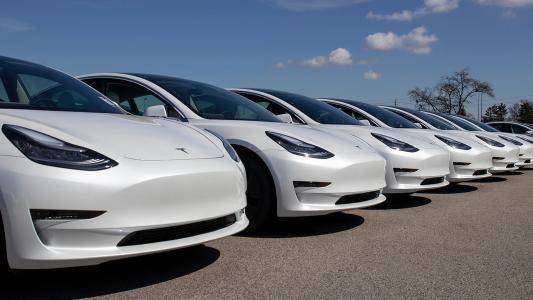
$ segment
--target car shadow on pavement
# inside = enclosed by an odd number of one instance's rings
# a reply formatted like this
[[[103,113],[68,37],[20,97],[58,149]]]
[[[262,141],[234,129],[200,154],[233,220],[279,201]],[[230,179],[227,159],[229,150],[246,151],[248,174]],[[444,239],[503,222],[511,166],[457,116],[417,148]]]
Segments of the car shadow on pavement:
[[[438,189],[432,190],[424,191],[425,194],[456,194],[472,192],[478,190],[478,188],[474,186],[462,184],[451,184],[449,185]]]
[[[348,213],[335,213],[323,216],[288,218],[280,218],[274,221],[273,224],[268,226],[260,232],[255,233],[241,234],[241,236],[253,238],[289,238],[315,236],[330,234],[348,230],[355,228],[364,223],[364,218],[360,216]]]
[[[497,175],[510,176],[522,175],[525,173],[518,171],[509,171],[507,172],[500,173]]]
[[[507,181],[507,178],[495,176],[493,174],[493,176],[485,178],[473,180],[468,182],[477,183],[491,183],[502,182]]]
[[[364,209],[369,210],[387,210],[402,209],[418,207],[430,204],[432,201],[425,197],[410,195],[387,195],[387,200],[381,204]]]
[[[0,299],[15,299],[24,298],[33,299],[38,298],[67,299],[95,297],[144,287],[168,281],[192,273],[208,266],[216,261],[221,253],[216,249],[202,245],[169,252],[121,260],[107,263],[97,266],[51,270],[20,271],[11,276],[9,284],[4,281],[0,290]]]

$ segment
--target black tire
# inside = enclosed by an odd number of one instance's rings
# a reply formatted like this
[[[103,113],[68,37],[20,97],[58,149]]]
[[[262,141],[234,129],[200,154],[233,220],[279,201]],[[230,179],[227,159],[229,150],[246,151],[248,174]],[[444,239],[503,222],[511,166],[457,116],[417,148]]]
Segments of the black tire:
[[[253,155],[240,151],[239,155],[245,167],[247,178],[248,186],[246,194],[247,196],[247,200],[246,215],[250,222],[250,223],[245,232],[251,232],[258,231],[263,228],[276,217],[276,198],[274,185],[268,169],[261,160]]]

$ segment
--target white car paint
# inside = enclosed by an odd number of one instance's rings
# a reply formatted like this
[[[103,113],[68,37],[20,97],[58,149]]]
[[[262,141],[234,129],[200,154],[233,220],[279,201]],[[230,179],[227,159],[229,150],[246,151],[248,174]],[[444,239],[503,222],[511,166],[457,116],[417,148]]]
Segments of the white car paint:
[[[205,119],[182,102],[190,99],[180,99],[158,84],[156,78],[209,87],[216,91],[220,101],[224,101],[225,93],[231,94],[224,90],[201,83],[164,76],[140,74],[135,75],[118,73],[102,73],[79,76],[80,79],[89,82],[93,80],[117,80],[150,90],[154,93],[172,109],[177,111],[189,124],[215,132],[223,137],[236,148],[254,153],[267,167],[275,186],[277,217],[289,217],[323,215],[333,212],[371,206],[386,201],[381,192],[385,185],[385,160],[370,147],[359,139],[350,135],[334,136],[307,126],[297,127],[282,123],[267,111],[259,107],[243,97],[237,97],[247,105],[252,105],[273,118],[277,122],[269,122],[223,119]],[[322,148],[334,154],[330,159],[319,159],[292,154],[268,137],[266,132],[279,133]],[[361,195],[375,191],[379,192],[376,196],[364,201],[345,204],[336,204],[342,197]],[[326,182],[331,184],[324,187],[295,187],[294,182]]]
[[[387,116],[385,115],[394,113],[381,109],[385,112],[379,117],[357,106],[358,102],[347,100],[337,100],[326,98],[320,100],[337,107],[341,107],[366,118],[374,126],[386,128],[412,134],[412,135],[420,138],[424,138],[438,146],[449,152],[451,157],[449,165],[450,173],[447,177],[448,181],[453,182],[460,182],[489,177],[492,175],[488,171],[492,166],[492,153],[489,148],[471,140],[439,130],[418,128],[406,118],[405,121],[413,125],[413,128],[391,127],[380,119]],[[450,146],[436,136],[448,138],[468,146],[471,149],[465,150]],[[378,110],[382,108],[375,106],[374,108]],[[402,118],[401,116],[395,115],[394,117]]]
[[[489,169],[491,173],[495,173],[515,170],[518,168],[514,165],[519,161],[519,149],[518,147],[499,138],[491,136],[490,134],[465,131],[459,128],[452,123],[436,115],[430,113],[424,112],[426,114],[434,117],[455,129],[449,130],[442,130],[448,133],[470,139],[479,143],[491,149],[493,158],[492,162],[493,166]],[[439,130],[439,128],[435,127],[412,113],[403,108],[380,106],[381,107],[397,113],[410,119],[416,120],[424,128]],[[503,147],[496,147],[480,140],[477,136],[481,136],[495,140],[503,145]]]
[[[349,125],[329,125],[319,123],[284,99],[277,97],[272,91],[253,89],[229,89],[242,95],[254,95],[275,103],[286,109],[290,114],[295,116],[309,126],[321,130],[330,134],[334,134],[340,132],[344,132],[360,138],[373,147],[377,151],[387,159],[387,171],[386,178],[388,183],[384,193],[410,193],[423,190],[438,188],[449,184],[444,178],[442,182],[431,184],[423,184],[424,179],[444,177],[449,173],[448,165],[450,158],[449,153],[437,146],[409,135],[405,135],[389,129]],[[376,133],[394,138],[409,144],[419,149],[419,151],[413,153],[396,150],[389,147],[374,137]],[[314,103],[321,105],[327,105],[313,99],[309,99]],[[415,170],[405,172],[408,169]],[[303,125],[292,125],[298,127]]]
[[[533,165],[533,142],[530,142],[533,138],[526,135],[515,134],[511,133],[501,132],[497,130],[492,127],[478,121],[477,121],[463,117],[452,115],[450,115],[451,118],[463,120],[469,124],[480,132],[487,132],[493,134],[499,138],[518,146],[520,150],[519,155],[519,161],[515,164],[520,168],[524,168],[522,167]],[[460,124],[456,124],[456,125],[460,127]]]
[[[110,105],[102,96],[77,80],[57,71],[27,62],[0,57],[0,78],[9,91],[13,91],[17,81],[19,86],[16,98],[4,99],[0,104],[0,206],[6,241],[7,259],[11,268],[22,269],[58,268],[99,264],[107,261],[192,246],[237,233],[246,228],[248,221],[244,213],[246,183],[242,165],[231,159],[219,139],[197,128],[171,120],[145,118],[128,115]],[[75,153],[94,156],[91,152],[72,147],[89,149],[114,161],[97,170],[74,169],[68,157],[76,157]],[[215,225],[178,237],[169,233],[154,241],[154,231],[173,229],[196,228],[206,222]],[[22,73],[40,77],[35,86],[27,85],[17,71],[20,67]],[[28,89],[35,91],[38,82],[47,84],[45,89],[37,88],[38,95],[24,93]],[[97,104],[107,109],[84,112],[85,108]],[[92,159],[84,162],[91,166],[100,160]],[[26,96],[34,104],[22,104]],[[31,144],[21,142],[20,137],[27,140],[31,137]],[[60,151],[70,151],[68,155],[60,156]],[[39,101],[49,106],[37,106]],[[68,167],[58,165],[68,161]]]

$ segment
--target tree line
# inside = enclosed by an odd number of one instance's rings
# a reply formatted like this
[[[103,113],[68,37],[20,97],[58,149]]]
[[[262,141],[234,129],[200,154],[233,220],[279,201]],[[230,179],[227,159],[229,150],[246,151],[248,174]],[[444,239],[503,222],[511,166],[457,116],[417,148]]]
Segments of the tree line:
[[[444,77],[432,88],[414,88],[408,92],[409,97],[414,103],[417,109],[469,116],[466,109],[467,105],[471,103],[475,96],[481,97],[486,96],[491,97],[495,96],[494,89],[490,83],[473,78],[468,69],[463,69]],[[488,107],[483,113],[482,118],[483,122],[509,120],[524,123],[533,123],[533,101],[527,100],[522,100],[509,106],[504,103],[495,104]]]

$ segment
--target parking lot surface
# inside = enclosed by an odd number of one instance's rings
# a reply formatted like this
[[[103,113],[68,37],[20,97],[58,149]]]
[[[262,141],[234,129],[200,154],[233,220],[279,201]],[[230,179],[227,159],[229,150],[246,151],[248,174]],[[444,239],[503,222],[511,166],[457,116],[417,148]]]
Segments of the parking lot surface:
[[[431,192],[392,199],[378,207],[321,217],[284,220],[266,233],[255,236],[237,236],[215,241],[199,247],[109,263],[100,266],[62,270],[24,272],[17,274],[9,286],[3,283],[0,298],[79,298],[92,297],[115,298],[391,298],[497,298],[530,299],[533,294],[533,168],[496,176],[482,181],[466,183]]]

